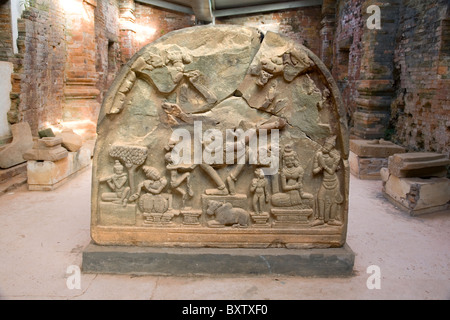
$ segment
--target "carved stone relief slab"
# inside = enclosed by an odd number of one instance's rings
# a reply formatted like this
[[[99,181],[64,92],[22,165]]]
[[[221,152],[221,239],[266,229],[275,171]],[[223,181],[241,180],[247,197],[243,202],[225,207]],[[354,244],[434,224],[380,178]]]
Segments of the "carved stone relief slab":
[[[121,70],[104,100],[99,119],[93,169],[91,235],[95,243],[109,245],[127,245],[201,247],[286,247],[290,248],[317,247],[337,247],[345,244],[348,218],[348,191],[349,177],[347,128],[339,92],[330,74],[319,59],[307,49],[270,31],[263,39],[255,29],[237,26],[200,26],[173,32],[146,46]]]

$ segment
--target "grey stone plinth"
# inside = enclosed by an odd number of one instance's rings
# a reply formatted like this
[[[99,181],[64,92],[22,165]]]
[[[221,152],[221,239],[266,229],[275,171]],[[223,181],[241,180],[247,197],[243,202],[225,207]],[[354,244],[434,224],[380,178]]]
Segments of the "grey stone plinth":
[[[83,252],[82,272],[87,273],[119,274],[158,275],[272,275],[280,275],[318,277],[332,277],[351,276],[353,272],[354,260],[355,255],[348,245],[339,248],[307,249],[291,249],[279,248],[257,249],[229,249],[207,248],[162,248],[119,246],[100,246],[91,242]]]

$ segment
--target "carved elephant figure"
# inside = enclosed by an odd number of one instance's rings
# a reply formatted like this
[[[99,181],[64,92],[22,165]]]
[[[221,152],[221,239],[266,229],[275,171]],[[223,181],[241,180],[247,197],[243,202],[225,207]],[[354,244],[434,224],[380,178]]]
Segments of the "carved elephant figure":
[[[210,200],[208,203],[206,214],[211,216],[215,215],[215,220],[208,221],[208,226],[218,228],[227,226],[240,227],[248,227],[250,219],[248,212],[241,208],[233,208],[232,204],[228,203],[223,203],[218,201]]]

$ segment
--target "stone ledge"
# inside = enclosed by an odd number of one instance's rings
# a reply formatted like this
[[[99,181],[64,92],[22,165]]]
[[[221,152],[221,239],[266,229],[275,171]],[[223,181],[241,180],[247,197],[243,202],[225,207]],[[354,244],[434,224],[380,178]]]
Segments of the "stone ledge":
[[[27,172],[27,163],[22,163],[7,169],[0,169],[0,184],[1,184],[17,176]]]
[[[279,248],[257,249],[179,248],[161,248],[126,246],[101,246],[91,243],[83,250],[82,272],[87,273],[117,274],[158,275],[176,276],[199,275],[277,275],[315,277],[337,277],[352,276],[355,254],[347,244],[339,248],[313,249],[289,249]]]
[[[7,193],[19,188],[27,183],[27,176],[26,172],[25,172],[11,178],[11,179],[1,182],[0,183],[0,196]]]
[[[350,139],[350,151],[356,155],[363,158],[387,158],[395,154],[407,152],[405,148],[388,141],[380,140],[372,140]]]
[[[383,183],[382,191],[384,196],[393,204],[413,216],[449,209],[450,199],[450,179],[446,178],[437,178],[437,177],[425,179],[420,177],[414,178],[399,178],[389,173],[388,168],[382,168],[381,172]]]
[[[406,206],[402,203],[398,201],[385,191],[382,191],[384,197],[393,205],[397,207],[402,211],[407,213],[411,216],[414,217],[422,215],[429,214],[442,211],[446,211],[450,209],[450,205],[448,204],[447,204],[432,206],[416,210],[414,210]]]

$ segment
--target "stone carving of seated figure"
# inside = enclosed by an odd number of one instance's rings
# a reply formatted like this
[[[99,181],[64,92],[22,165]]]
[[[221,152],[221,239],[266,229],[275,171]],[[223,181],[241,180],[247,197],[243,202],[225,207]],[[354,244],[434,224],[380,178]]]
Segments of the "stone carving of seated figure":
[[[277,193],[272,195],[272,205],[275,207],[294,207],[303,204],[305,198],[308,200],[306,204],[310,203],[309,199],[313,199],[313,195],[303,191],[303,181],[304,170],[300,165],[299,159],[297,154],[293,149],[291,144],[285,146],[282,156],[282,168],[280,174],[282,192]]]
[[[147,179],[140,183],[137,188],[137,192],[130,197],[129,201],[134,201],[140,197],[140,201],[139,206],[144,212],[153,213],[163,213],[167,211],[169,207],[169,199],[165,194],[161,194],[163,190],[167,185],[168,182],[166,178],[162,176],[156,168],[148,166],[144,166],[143,169]],[[144,195],[140,196],[140,195],[143,190],[146,193]]]
[[[126,207],[128,201],[128,197],[130,193],[130,187],[126,186],[128,179],[128,175],[124,172],[124,168],[120,161],[116,159],[114,167],[114,174],[110,176],[100,179],[100,182],[106,182],[110,189],[114,192],[106,192],[102,194],[101,199],[106,202],[111,202],[115,204],[121,204]]]

